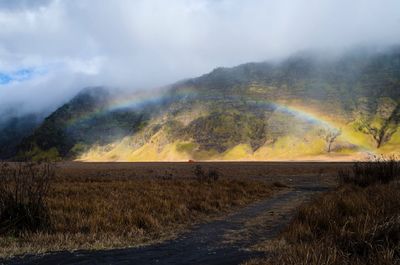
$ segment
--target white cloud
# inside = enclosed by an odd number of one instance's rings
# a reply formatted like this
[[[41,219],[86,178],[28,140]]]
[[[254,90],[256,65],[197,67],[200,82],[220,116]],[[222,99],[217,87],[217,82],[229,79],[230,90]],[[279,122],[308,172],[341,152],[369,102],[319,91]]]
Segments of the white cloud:
[[[34,9],[39,8],[48,4],[51,0],[0,0],[0,7],[7,10],[11,11],[15,11],[29,9]]]
[[[46,69],[46,75],[41,75],[17,84],[0,85],[0,106],[22,102],[27,109],[54,107],[83,87],[89,85],[104,85],[126,87],[134,89],[145,89],[173,82],[183,78],[199,75],[219,66],[231,66],[245,62],[279,58],[301,50],[314,48],[338,50],[359,44],[388,45],[400,43],[400,2],[396,0],[258,0],[135,0],[55,0],[39,1],[17,0],[0,0],[0,72],[13,72],[26,68]]]

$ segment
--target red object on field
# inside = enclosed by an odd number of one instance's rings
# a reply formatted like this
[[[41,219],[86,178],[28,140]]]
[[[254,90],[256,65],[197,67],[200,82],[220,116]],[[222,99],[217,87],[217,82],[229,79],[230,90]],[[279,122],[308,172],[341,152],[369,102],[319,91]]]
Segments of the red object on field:
[[[196,161],[192,160],[188,160],[189,163],[194,163]]]

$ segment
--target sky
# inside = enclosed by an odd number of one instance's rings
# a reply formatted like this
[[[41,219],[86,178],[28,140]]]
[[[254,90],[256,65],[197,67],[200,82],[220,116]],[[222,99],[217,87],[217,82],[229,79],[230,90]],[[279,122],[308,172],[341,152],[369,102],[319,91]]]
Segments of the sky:
[[[0,112],[13,107],[18,114],[54,109],[74,95],[84,87],[101,85],[136,90],[147,90],[186,78],[198,76],[221,66],[228,67],[248,62],[280,59],[300,51],[315,49],[338,52],[356,45],[369,45],[388,46],[400,43],[400,0],[191,0],[0,0]]]

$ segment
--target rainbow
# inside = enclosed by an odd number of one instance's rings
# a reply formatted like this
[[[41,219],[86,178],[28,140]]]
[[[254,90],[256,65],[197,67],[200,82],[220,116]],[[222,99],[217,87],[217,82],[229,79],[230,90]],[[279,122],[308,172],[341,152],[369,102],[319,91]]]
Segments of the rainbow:
[[[106,106],[97,108],[91,112],[82,115],[69,120],[67,123],[67,127],[72,127],[77,124],[88,121],[103,114],[121,109],[139,109],[150,104],[156,105],[167,100],[181,100],[189,98],[196,94],[191,90],[175,90],[173,94],[167,94],[162,91],[155,92],[149,93],[151,92],[136,93],[111,100]],[[289,114],[299,118],[312,124],[317,124],[326,128],[333,129],[338,129],[336,126],[324,119],[313,114],[288,105],[283,104],[276,101],[260,100],[247,100],[250,104],[252,103],[258,107],[264,107],[273,110]],[[227,97],[199,97],[204,100],[221,99],[240,100],[241,98],[234,96]]]
[[[147,92],[137,93],[129,95],[125,95],[121,97],[114,98],[104,106],[97,108],[90,112],[79,116],[74,118],[67,121],[67,128],[72,127],[80,123],[84,123],[104,114],[121,109],[129,109],[136,110],[141,108],[147,105],[155,105],[164,101],[173,99],[177,100],[181,100],[190,97],[195,94],[190,90],[180,90],[171,95],[166,95],[164,91]]]
[[[121,109],[133,109],[131,110],[139,109],[147,105],[152,104],[154,105],[159,104],[168,100],[182,100],[190,98],[198,98],[202,100],[212,100],[216,99],[231,100],[243,100],[243,98],[234,95],[228,96],[221,95],[219,96],[207,96],[201,95],[193,90],[189,89],[180,89],[178,90],[174,90],[173,93],[166,93],[166,91],[146,92],[132,94],[127,96],[125,95],[112,100],[105,107],[98,108],[91,112],[69,120],[67,123],[67,128],[72,127],[80,123],[89,121],[103,114]],[[311,124],[314,124],[330,130],[341,130],[338,126],[320,116],[293,106],[290,106],[281,102],[262,99],[257,99],[249,98],[245,100],[247,104],[252,104],[256,106],[288,114],[296,117]],[[368,146],[359,146],[363,149],[373,152]],[[196,95],[199,97],[194,97]]]
[[[296,117],[311,124],[319,125],[328,129],[335,130],[339,130],[337,126],[323,118],[309,112],[307,112],[298,108],[280,103],[276,101],[261,100],[257,100],[255,104],[258,105],[263,105],[268,106],[274,110],[279,112],[288,114]]]
[[[302,110],[302,109],[287,105],[280,103],[267,101],[263,104],[269,104],[274,106],[276,111],[278,111],[292,115],[299,118],[312,124],[318,125],[322,127],[331,131],[342,131],[342,127],[335,124],[320,116],[313,113]],[[372,155],[376,154],[376,151],[369,146],[364,144],[357,144],[358,147]],[[354,142],[347,137],[345,131],[342,136],[350,143]]]

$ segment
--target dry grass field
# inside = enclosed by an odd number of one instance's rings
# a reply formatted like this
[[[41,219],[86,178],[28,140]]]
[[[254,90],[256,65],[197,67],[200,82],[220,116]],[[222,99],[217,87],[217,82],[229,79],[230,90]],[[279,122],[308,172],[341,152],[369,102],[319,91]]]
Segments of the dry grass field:
[[[398,180],[400,173],[400,163],[392,161],[373,164],[357,164],[353,169],[354,174],[343,173],[339,174],[341,184],[336,190],[321,195],[315,198],[310,202],[301,207],[290,225],[284,230],[279,238],[260,244],[257,248],[266,251],[266,258],[250,261],[246,265],[261,265],[265,264],[276,265],[280,264],[295,265],[340,265],[344,264],[355,265],[387,265],[400,264],[400,184]]]
[[[124,247],[152,242],[166,238],[196,222],[200,222],[232,209],[269,196],[278,188],[267,182],[252,178],[219,176],[217,169],[217,178],[207,179],[208,169],[204,169],[205,178],[200,178],[194,174],[196,167],[192,164],[190,174],[179,173],[179,169],[169,173],[169,169],[165,167],[156,174],[157,167],[146,167],[148,171],[153,170],[153,175],[146,176],[146,172],[129,168],[117,168],[113,165],[93,167],[82,164],[62,164],[57,166],[56,175],[51,181],[49,191],[45,198],[45,202],[48,209],[49,223],[46,227],[35,232],[5,233],[0,237],[0,255],[4,257],[25,253],[38,253],[56,250],[97,249],[120,247]]]
[[[313,177],[317,177],[322,174],[326,176],[331,175],[336,175],[339,170],[348,168],[352,166],[353,162],[253,162],[196,162],[192,163],[186,162],[148,162],[126,163],[122,162],[104,163],[96,163],[66,162],[57,164],[57,171],[59,175],[70,178],[78,176],[83,177],[93,177],[97,178],[102,177],[161,177],[165,176],[182,177],[193,177],[195,165],[200,165],[205,170],[216,169],[222,177],[235,177],[260,178],[263,180],[270,180],[287,181],[292,178],[309,180]]]

